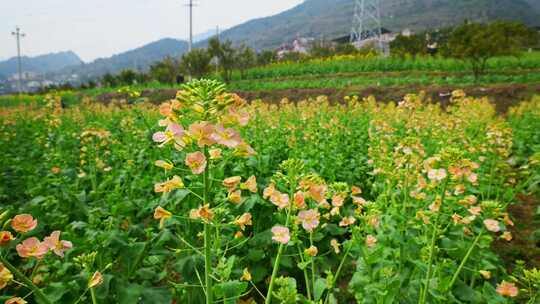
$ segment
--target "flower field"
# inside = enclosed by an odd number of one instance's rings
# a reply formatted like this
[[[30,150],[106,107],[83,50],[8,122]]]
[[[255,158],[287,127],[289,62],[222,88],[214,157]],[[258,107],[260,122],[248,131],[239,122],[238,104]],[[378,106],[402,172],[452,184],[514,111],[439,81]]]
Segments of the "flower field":
[[[426,99],[422,93],[408,95],[396,103],[381,103],[372,98],[347,97],[343,102],[320,97],[295,103],[284,100],[279,104],[244,101],[215,80],[198,80],[182,86],[175,99],[158,106],[146,102],[102,105],[87,98],[77,105],[63,107],[61,97],[52,95],[22,103],[13,101],[0,106],[0,301],[8,303],[431,303],[537,303],[540,299],[540,265],[533,260],[501,257],[494,243],[517,249],[514,239],[522,220],[509,212],[525,196],[533,200],[540,196],[540,97],[519,103],[502,116],[486,98],[469,98],[461,91],[453,91],[450,105],[443,107]],[[540,231],[525,237],[538,243]]]
[[[363,55],[360,56],[342,55],[323,59],[312,59],[300,62],[280,62],[250,69],[245,74],[245,79],[266,79],[313,75],[327,75],[343,73],[376,72],[384,72],[399,71],[403,72],[418,71],[461,72],[469,70],[469,63],[460,60],[438,57],[428,57],[420,56],[416,58],[383,58],[373,55],[369,56]],[[532,52],[530,53],[525,53],[520,57],[497,57],[492,59],[488,63],[487,69],[492,72],[497,72],[517,70],[536,70],[540,68],[540,52]],[[240,75],[235,74],[234,78],[239,79]]]
[[[423,86],[432,85],[448,85],[452,86],[479,85],[510,83],[538,83],[540,62],[540,53],[536,52],[525,53],[520,57],[500,57],[492,58],[487,64],[488,73],[479,79],[475,79],[468,71],[470,67],[468,62],[448,58],[434,57],[401,58],[397,57],[383,58],[371,55],[351,56],[338,56],[322,59],[313,59],[297,62],[279,62],[263,66],[251,68],[244,73],[244,77],[237,73],[233,75],[233,81],[229,87],[234,90],[245,91],[265,91],[296,89],[318,89],[329,88],[340,89],[354,87],[365,87],[417,85]]]

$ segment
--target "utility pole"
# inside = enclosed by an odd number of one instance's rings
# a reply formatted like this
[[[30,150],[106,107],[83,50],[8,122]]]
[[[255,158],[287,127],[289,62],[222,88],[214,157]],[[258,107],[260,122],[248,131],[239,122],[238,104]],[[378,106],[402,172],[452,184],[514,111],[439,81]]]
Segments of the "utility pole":
[[[220,74],[219,73],[219,59],[216,55],[215,59],[216,59],[215,63],[216,61],[216,75]],[[219,25],[217,25],[216,28],[216,37],[218,41],[220,40],[220,36]]]
[[[15,32],[12,32],[12,35],[16,37],[17,46],[17,50],[18,70],[18,89],[19,95],[22,94],[22,67],[21,58],[20,43],[20,39],[26,36],[24,33],[21,33],[20,29],[17,25]]]
[[[185,5],[189,7],[189,23],[190,21],[189,30],[189,44],[188,51],[190,52],[192,51],[193,41],[193,7],[196,6],[193,2],[193,0],[189,0],[189,4]]]

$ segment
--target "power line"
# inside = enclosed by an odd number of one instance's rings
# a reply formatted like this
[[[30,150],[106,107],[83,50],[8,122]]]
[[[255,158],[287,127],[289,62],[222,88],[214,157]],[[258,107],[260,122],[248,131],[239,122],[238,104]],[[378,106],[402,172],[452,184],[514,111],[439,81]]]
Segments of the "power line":
[[[12,35],[16,37],[17,49],[18,70],[18,90],[19,94],[22,94],[22,69],[21,54],[20,39],[26,36],[26,34],[22,33],[21,32],[19,27],[17,26],[15,31],[11,33],[13,34]]]

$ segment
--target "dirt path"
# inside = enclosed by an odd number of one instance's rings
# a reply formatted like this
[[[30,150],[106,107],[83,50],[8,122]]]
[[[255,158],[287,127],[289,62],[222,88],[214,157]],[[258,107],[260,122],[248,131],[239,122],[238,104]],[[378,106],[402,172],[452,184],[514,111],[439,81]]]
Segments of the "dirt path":
[[[470,96],[480,97],[487,96],[495,104],[499,113],[505,113],[509,107],[518,103],[524,100],[528,100],[534,95],[540,95],[540,84],[499,84],[495,85],[473,86],[429,86],[415,85],[383,87],[352,87],[344,89],[294,89],[262,91],[236,91],[240,96],[248,100],[262,99],[267,102],[280,102],[284,97],[294,102],[323,95],[327,95],[332,102],[341,102],[345,96],[356,95],[362,97],[373,95],[376,99],[384,102],[393,101],[400,101],[407,93],[417,93],[421,91],[425,91],[432,101],[440,103],[444,105],[448,103],[451,91],[459,88],[464,90]],[[147,98],[152,102],[158,104],[175,97],[176,93],[176,89],[149,89],[142,92],[141,96]],[[111,92],[94,97],[98,102],[109,103],[115,99],[127,99],[127,93]]]
[[[428,96],[435,102],[446,104],[449,102],[450,92],[458,88],[462,89],[470,96],[480,97],[487,96],[496,106],[498,113],[505,113],[509,107],[540,93],[540,84],[501,84],[497,85],[473,86],[424,86],[418,85],[387,87],[353,87],[342,90],[332,89],[296,89],[267,91],[247,92],[236,92],[241,96],[249,100],[260,99],[269,102],[279,102],[282,98],[287,98],[292,101],[297,101],[321,95],[328,95],[331,101],[342,101],[345,96],[351,95],[355,95],[363,97],[373,95],[376,99],[384,102],[391,101],[400,101],[407,93],[416,93],[420,91],[425,91]]]

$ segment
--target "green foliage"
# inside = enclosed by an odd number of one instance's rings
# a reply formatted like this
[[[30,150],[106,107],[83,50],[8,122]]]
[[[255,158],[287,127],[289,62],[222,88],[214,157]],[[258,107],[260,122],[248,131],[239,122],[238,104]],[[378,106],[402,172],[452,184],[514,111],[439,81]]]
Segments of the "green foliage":
[[[246,70],[254,66],[257,62],[257,56],[255,52],[252,48],[242,45],[237,50],[235,56],[236,54],[236,62],[235,66],[238,70],[240,74],[241,79],[244,79]]]
[[[150,66],[150,70],[149,73],[151,78],[160,82],[161,83],[172,84],[176,83],[176,78],[180,73],[180,66],[178,62],[172,58],[168,57],[161,61],[156,63]]]
[[[318,58],[322,58],[329,57],[335,54],[335,50],[333,45],[331,42],[324,40],[315,40],[315,41],[311,43],[310,50],[310,55],[313,57]]]
[[[488,24],[470,23],[465,23],[455,28],[448,42],[448,55],[452,57],[470,62],[473,73],[476,79],[485,71],[488,59],[498,56],[516,56],[530,43],[531,37],[529,29],[521,24],[501,21]]]
[[[257,56],[256,61],[257,65],[262,66],[267,65],[276,61],[277,60],[276,56],[276,52],[271,50],[264,50],[258,53],[257,52]]]
[[[233,47],[231,41],[220,42],[219,38],[211,38],[209,42],[208,50],[210,54],[218,59],[218,63],[221,69],[222,77],[226,83],[230,81],[232,77],[232,72],[236,64],[236,51]]]
[[[288,277],[280,277],[276,279],[276,291],[273,296],[281,303],[286,304],[293,304],[298,303],[299,297],[297,291],[297,287],[296,280],[292,278]]]
[[[437,57],[397,58],[382,58],[371,55],[361,55],[357,57],[341,56],[325,60],[317,59],[305,60],[301,62],[282,62],[250,69],[246,74],[246,79],[267,79],[314,76],[325,76],[339,74],[350,74],[366,72],[399,72],[422,71],[462,72],[468,68],[469,64],[463,60],[450,58]],[[540,69],[540,53],[534,52],[532,53],[525,53],[521,58],[507,57],[500,57],[494,58],[487,63],[487,69],[491,71],[506,71],[526,69]],[[239,79],[239,75],[235,75],[234,79]]]
[[[427,42],[425,38],[420,35],[416,35],[406,36],[400,34],[390,43],[390,47],[392,55],[396,55],[400,57],[405,57],[408,55],[415,57],[419,55],[427,55]]]
[[[212,58],[210,53],[205,49],[194,49],[190,52],[186,53],[182,56],[181,63],[182,68],[190,75],[196,78],[201,78],[205,76],[209,73],[211,68],[210,63]]]
[[[309,302],[304,296],[308,286],[313,286],[311,300],[326,303],[348,303],[356,300],[363,303],[417,303],[425,285],[429,287],[426,303],[513,303],[513,298],[504,299],[496,291],[495,285],[511,278],[490,244],[510,226],[502,220],[507,207],[520,190],[536,191],[533,182],[538,179],[539,154],[537,125],[540,117],[538,98],[513,110],[505,117],[496,116],[492,105],[482,99],[467,98],[455,91],[450,106],[443,108],[429,103],[420,95],[407,95],[401,103],[377,103],[372,99],[348,98],[345,104],[332,104],[324,96],[295,104],[283,102],[280,106],[255,102],[248,109],[253,121],[240,132],[258,153],[240,161],[224,151],[225,164],[213,166],[211,202],[220,221],[215,221],[213,249],[217,253],[211,261],[216,300],[231,304],[250,296],[262,301],[254,286],[264,291],[277,253],[270,230],[274,223],[284,221],[285,214],[263,198],[263,188],[275,181],[277,187],[289,186],[293,192],[312,182],[328,181],[328,196],[324,199],[335,204],[333,196],[355,185],[362,189],[360,202],[346,201],[336,215],[321,207],[321,224],[309,238],[298,223],[291,219],[291,245],[285,245],[273,297],[284,303]],[[0,119],[0,207],[9,214],[1,222],[17,213],[31,213],[40,221],[35,233],[58,230],[75,245],[62,260],[47,255],[36,268],[36,260],[17,259],[13,242],[1,255],[12,260],[31,277],[33,267],[43,280],[40,286],[55,303],[74,303],[87,289],[88,279],[96,269],[104,273],[104,281],[95,291],[99,303],[200,303],[204,297],[201,281],[205,266],[200,232],[203,224],[186,218],[191,210],[200,206],[203,184],[197,177],[180,167],[185,161],[187,151],[176,151],[170,146],[158,147],[151,142],[158,121],[163,118],[156,106],[143,103],[118,107],[86,102],[77,108],[61,109],[55,96],[39,99],[23,96],[32,105],[3,107]],[[233,102],[242,103],[236,96],[226,94],[225,86],[216,81],[199,80],[182,87],[177,114],[185,124],[220,113]],[[256,176],[258,191],[246,195],[239,205],[228,203],[222,180],[230,176]],[[437,161],[437,167],[449,169],[466,159],[478,164],[463,171],[478,174],[473,181],[447,177],[451,187],[437,182],[426,172],[433,164],[429,159]],[[151,190],[172,173],[181,175],[190,190],[182,189],[158,196]],[[537,295],[538,271],[520,269],[516,284],[530,295]],[[470,216],[470,206],[460,201],[466,195],[476,195],[481,212],[467,224],[456,221],[454,215]],[[233,223],[237,215],[250,211],[253,222],[238,239],[233,236],[238,230]],[[169,209],[175,213],[160,230],[152,215],[158,205]],[[496,217],[500,222],[500,233],[487,233],[482,220]],[[154,166],[155,159],[165,159],[178,165],[173,173]],[[310,243],[318,246],[318,256],[309,257],[296,247]],[[355,218],[356,222],[346,228],[337,223],[345,214]],[[5,290],[8,295],[19,293],[24,287],[11,285]],[[314,269],[310,285],[305,283],[304,271]],[[242,269],[249,269],[252,275],[251,283],[244,279]],[[492,280],[480,276],[479,270],[491,270]],[[437,212],[432,205],[448,192]],[[376,245],[367,245],[367,235],[376,238]],[[340,246],[339,254],[331,244],[333,238]],[[84,304],[91,301],[87,293],[80,299]],[[426,196],[418,198],[414,193],[418,188]],[[426,279],[430,264],[433,268],[432,276]],[[303,175],[307,179],[300,185],[297,178]],[[342,273],[339,277],[335,271],[341,264]]]

